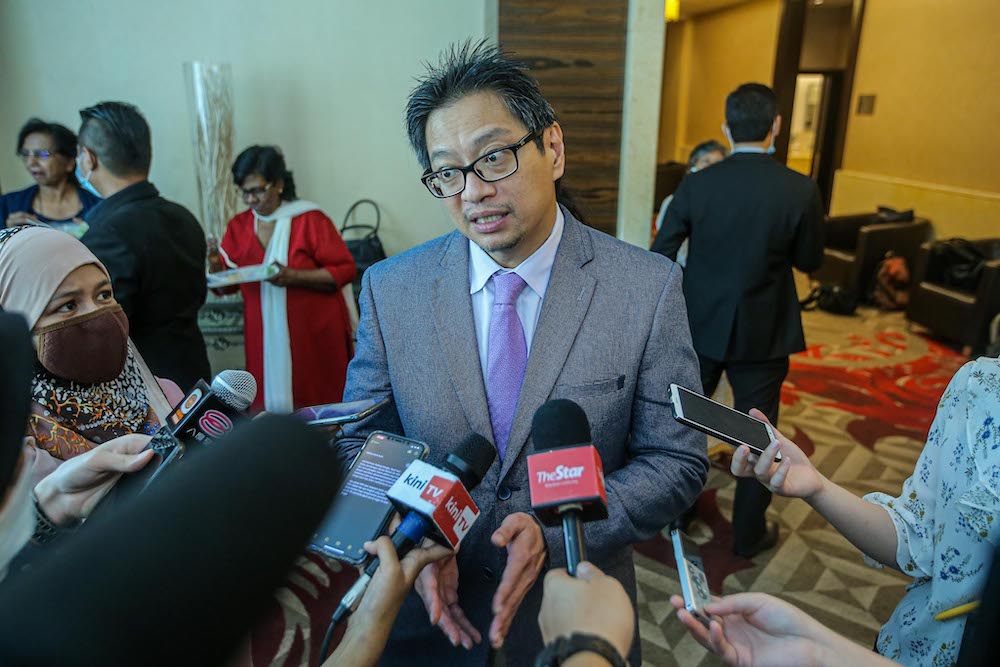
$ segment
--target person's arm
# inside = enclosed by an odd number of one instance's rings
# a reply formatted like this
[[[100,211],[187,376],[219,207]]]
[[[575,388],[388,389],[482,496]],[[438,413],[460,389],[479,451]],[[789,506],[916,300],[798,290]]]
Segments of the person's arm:
[[[669,203],[665,217],[651,247],[651,251],[665,255],[672,260],[676,260],[677,253],[683,242],[690,234],[690,216],[689,189],[683,180]]]
[[[426,540],[422,547],[413,549],[400,562],[389,537],[383,536],[373,543],[369,542],[364,545],[367,552],[379,558],[380,564],[356,611],[350,616],[348,629],[336,650],[322,667],[373,667],[377,664],[387,642],[391,628],[406,596],[420,572],[428,565],[452,555],[450,550]]]
[[[782,496],[803,498],[808,503],[861,551],[881,563],[899,569],[896,558],[898,545],[896,528],[889,514],[883,507],[866,501],[839,486],[822,475],[796,445],[772,426],[776,437],[760,457],[751,454],[746,446],[739,447],[733,455],[731,470],[738,477],[755,477],[772,492]],[[749,415],[766,422],[766,415],[755,409]],[[773,462],[778,452],[783,456],[780,463]]]
[[[122,233],[112,217],[87,230],[81,240],[94,255],[98,258],[108,271],[111,277],[115,300],[121,305],[126,316],[134,322],[136,299],[140,290],[140,267],[141,259],[136,253],[128,236]]]
[[[209,273],[218,273],[226,270],[238,268],[238,265],[229,257],[234,245],[232,226],[234,218],[228,222],[221,242],[213,237],[206,239],[206,244]],[[241,289],[236,285],[227,287],[211,288],[216,295],[222,296],[237,293]]]
[[[717,599],[704,608],[713,618],[708,629],[686,611],[681,597],[674,595],[670,600],[677,611],[678,618],[692,636],[704,647],[720,657],[729,667],[839,667],[844,664],[859,667],[891,667],[897,664],[829,629],[799,609],[773,596],[759,593],[743,593]]]
[[[544,593],[538,620],[544,643],[548,644],[560,637],[568,637],[574,634],[592,635],[602,638],[611,644],[624,659],[629,655],[635,632],[635,613],[628,594],[617,580],[605,574],[590,562],[585,561],[579,564],[576,577],[572,577],[563,569],[548,571],[544,581]],[[575,667],[604,666],[610,664],[606,659],[592,652],[579,652],[562,664]]]
[[[348,367],[344,398],[345,402],[369,399],[380,399],[392,397],[392,386],[389,374],[389,364],[381,330],[375,299],[376,285],[379,269],[377,265],[366,271],[363,277],[360,298],[359,322],[354,356]],[[394,402],[363,420],[344,426],[341,437],[337,442],[342,457],[347,461],[353,459],[371,432],[377,430],[406,435]]]
[[[292,269],[275,261],[275,265],[279,268],[279,272],[266,281],[281,287],[295,287],[326,292],[332,292],[338,290],[338,285],[332,275],[325,269]]]
[[[592,560],[599,561],[615,553],[625,545],[637,543],[649,538],[693,504],[704,485],[709,468],[705,435],[682,425],[670,417],[669,384],[675,383],[698,391],[702,390],[697,357],[692,346],[682,287],[682,268],[673,264],[665,281],[647,337],[646,346],[639,369],[631,417],[632,430],[627,442],[627,461],[623,467],[605,474],[609,520],[585,523],[584,529],[588,555]],[[561,525],[544,530],[550,558],[557,563],[565,562],[565,550]]]
[[[318,212],[313,212],[317,219],[311,222],[310,230],[314,251],[314,257],[318,265],[332,276],[336,285],[343,286],[355,280],[357,273],[356,263],[332,220],[325,215]]]
[[[129,434],[106,442],[85,453],[67,460],[36,484],[34,491],[39,505],[47,517],[57,526],[67,525],[87,517],[123,473],[135,472],[143,467],[152,459],[154,452],[146,447],[151,437],[143,435]]]
[[[306,226],[305,237],[310,245],[310,251],[313,259],[319,267],[315,269],[292,269],[279,264],[280,272],[269,280],[274,284],[287,287],[291,286],[320,291],[334,291],[354,280],[356,273],[356,264],[332,221],[325,215],[317,211],[306,213],[306,218],[303,222]]]
[[[810,183],[811,187],[810,199],[797,225],[794,241],[793,264],[799,270],[808,273],[815,271],[822,265],[824,253],[825,224],[821,196],[815,183]]]

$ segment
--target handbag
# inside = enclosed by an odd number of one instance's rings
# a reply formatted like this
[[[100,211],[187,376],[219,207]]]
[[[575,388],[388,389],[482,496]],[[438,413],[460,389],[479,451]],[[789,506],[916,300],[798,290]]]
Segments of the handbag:
[[[941,268],[941,281],[945,286],[967,291],[975,291],[987,259],[986,254],[975,244],[965,238],[954,238],[936,242],[932,245],[930,250],[933,263]]]
[[[387,257],[378,235],[380,224],[380,210],[377,204],[371,199],[360,199],[351,205],[343,219],[343,225],[340,230],[342,238],[346,231],[352,230],[365,232],[361,237],[349,239],[344,239],[345,243],[355,262],[357,271],[354,283],[354,294],[356,303],[360,296],[362,278],[365,271],[373,265]],[[375,209],[375,225],[359,224],[350,224],[350,220],[357,207],[366,203]]]
[[[824,284],[815,287],[807,297],[799,303],[803,310],[812,310],[817,307],[826,312],[839,315],[853,315],[857,307],[857,296],[837,285]]]

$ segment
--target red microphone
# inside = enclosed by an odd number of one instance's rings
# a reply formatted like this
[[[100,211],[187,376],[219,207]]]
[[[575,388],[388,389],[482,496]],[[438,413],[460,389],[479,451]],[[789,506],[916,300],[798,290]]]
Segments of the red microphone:
[[[588,419],[580,406],[569,400],[557,399],[546,402],[536,412],[533,418],[532,437],[536,453],[528,457],[530,492],[533,511],[545,526],[555,526],[562,522],[568,573],[575,577],[578,564],[587,558],[582,523],[608,518],[607,496],[601,459],[599,453],[591,443],[591,433]]]

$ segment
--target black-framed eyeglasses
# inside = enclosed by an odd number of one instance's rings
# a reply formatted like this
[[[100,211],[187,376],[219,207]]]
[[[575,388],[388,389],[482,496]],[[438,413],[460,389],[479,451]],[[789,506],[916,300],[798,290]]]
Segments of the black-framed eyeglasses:
[[[466,188],[467,174],[473,170],[483,182],[495,182],[510,176],[517,171],[519,165],[517,151],[531,141],[540,136],[544,128],[530,132],[518,142],[494,150],[478,158],[472,163],[464,167],[448,167],[422,175],[421,180],[433,196],[440,198],[447,198],[461,193]]]
[[[273,187],[273,183],[268,183],[264,186],[245,189],[239,186],[235,186],[240,196],[245,200],[251,198],[258,199],[262,197]]]
[[[33,157],[41,160],[45,160],[56,155],[56,152],[47,150],[37,150],[19,149],[16,154],[23,160],[26,160]]]

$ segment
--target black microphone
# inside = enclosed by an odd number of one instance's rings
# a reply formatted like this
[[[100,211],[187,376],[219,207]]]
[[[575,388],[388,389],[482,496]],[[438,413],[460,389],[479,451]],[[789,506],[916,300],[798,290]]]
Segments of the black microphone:
[[[448,457],[440,470],[420,460],[412,462],[386,494],[404,517],[391,538],[400,560],[427,536],[454,550],[478,515],[478,509],[467,494],[478,486],[496,458],[496,448],[482,435],[473,433],[467,436]],[[344,596],[333,616],[331,628],[355,609],[380,563],[379,558],[373,558],[359,579]],[[457,482],[448,487],[449,480],[439,476],[440,495],[431,502],[423,492],[434,476],[443,470],[457,478]],[[452,503],[452,512],[447,511],[449,500],[462,504],[462,498],[465,506],[471,506],[475,513],[459,531],[455,529],[455,523],[463,521],[462,512],[456,503]],[[399,488],[409,489],[412,495],[401,495],[395,492]],[[445,512],[435,512],[439,508],[446,508]],[[321,659],[326,656],[321,651]]]
[[[99,511],[103,513],[104,508],[143,492],[168,469],[181,460],[189,449],[216,440],[231,431],[235,425],[246,418],[245,412],[253,402],[257,393],[257,382],[249,372],[237,370],[224,370],[215,377],[210,387],[204,380],[199,380],[194,387],[172,410],[161,427],[152,437],[147,447],[154,450],[158,456],[140,471],[123,476],[109,494],[109,500],[102,500]]]
[[[292,417],[267,416],[238,426],[234,432],[212,446],[190,451],[187,464],[126,505],[57,542],[30,568],[11,576],[0,591],[0,664],[29,666],[125,666],[223,665],[258,618],[269,608],[273,596],[335,498],[340,476],[337,458],[322,435]],[[54,633],[52,625],[41,620],[55,615],[68,620]]]
[[[167,417],[162,427],[154,436],[149,446],[162,456],[167,457],[179,449],[181,457],[188,446],[207,442],[222,437],[232,429],[235,423],[245,417],[245,412],[256,398],[257,385],[253,375],[245,371],[224,370],[213,379],[211,387],[201,379]]]
[[[553,526],[562,523],[568,573],[575,576],[578,564],[587,558],[582,523],[607,518],[607,499],[602,463],[599,453],[591,443],[592,438],[589,422],[584,411],[577,403],[564,399],[557,399],[546,402],[538,409],[533,417],[532,438],[536,453],[528,457],[529,480],[533,512],[545,526]]]
[[[0,509],[8,487],[15,482],[14,475],[21,457],[24,434],[29,417],[30,392],[35,354],[26,320],[20,315],[0,311],[0,358]],[[28,470],[21,473],[28,474]]]

